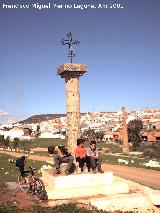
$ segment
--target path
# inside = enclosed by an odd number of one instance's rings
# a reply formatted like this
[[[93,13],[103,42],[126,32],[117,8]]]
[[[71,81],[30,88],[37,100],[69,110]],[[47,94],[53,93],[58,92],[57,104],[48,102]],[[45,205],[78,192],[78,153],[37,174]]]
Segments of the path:
[[[105,164],[104,166],[103,164],[103,169],[106,171],[113,171],[113,173],[116,177],[117,176],[133,181],[149,187],[155,189],[160,190],[160,171],[158,171],[150,169],[139,168],[116,165]]]
[[[102,168],[103,166],[104,171],[113,171],[113,173],[116,177],[117,176],[136,182],[154,189],[160,190],[160,171],[156,171],[154,170],[141,168],[129,167],[117,165],[103,164]],[[48,161],[53,161],[53,158],[48,156],[41,156],[35,155],[31,155],[30,154],[29,159],[35,160]],[[13,152],[4,151],[0,151],[0,153],[4,153],[8,154],[12,156],[18,157],[24,155],[24,154]]]

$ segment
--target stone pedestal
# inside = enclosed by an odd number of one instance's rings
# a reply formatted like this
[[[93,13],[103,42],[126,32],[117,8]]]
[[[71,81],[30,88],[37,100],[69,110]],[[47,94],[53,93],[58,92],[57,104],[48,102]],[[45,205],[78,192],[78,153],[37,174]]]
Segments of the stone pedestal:
[[[106,172],[102,174],[99,173],[95,174],[88,173],[86,174],[75,174],[67,176],[54,176],[53,173],[53,169],[50,169],[46,170],[42,170],[42,179],[44,183],[46,191],[47,191],[48,199],[66,199],[80,197],[84,197],[98,195],[109,195],[119,193],[128,193],[129,189],[127,184],[119,182],[115,183],[114,181],[113,183],[113,172]]]
[[[74,155],[74,151],[76,146],[76,141],[80,136],[80,101],[79,82],[79,77],[83,75],[86,71],[87,73],[87,65],[85,64],[75,64],[69,63],[71,64],[64,64],[58,68],[57,74],[61,76],[63,78],[65,78],[66,94],[66,98],[67,118],[67,138],[68,136],[67,142],[67,146],[70,152]]]

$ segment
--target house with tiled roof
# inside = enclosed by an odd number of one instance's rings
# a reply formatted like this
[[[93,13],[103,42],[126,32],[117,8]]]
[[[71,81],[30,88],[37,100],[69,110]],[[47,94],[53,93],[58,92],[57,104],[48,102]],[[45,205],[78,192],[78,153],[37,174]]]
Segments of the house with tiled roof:
[[[143,132],[142,136],[141,137],[143,141],[152,142],[156,142],[154,141],[160,142],[160,130],[158,131],[147,131]]]

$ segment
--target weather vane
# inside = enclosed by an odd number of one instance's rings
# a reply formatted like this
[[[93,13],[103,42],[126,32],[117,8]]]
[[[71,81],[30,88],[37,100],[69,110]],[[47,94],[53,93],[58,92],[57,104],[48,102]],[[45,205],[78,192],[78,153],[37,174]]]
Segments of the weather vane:
[[[64,46],[65,45],[67,44],[69,48],[68,57],[70,57],[71,61],[70,60],[71,64],[73,60],[73,57],[75,57],[75,54],[73,50],[72,45],[75,45],[73,44],[77,45],[81,42],[77,40],[73,40],[72,37],[72,33],[70,32],[68,33],[67,34],[68,39],[62,39],[61,42]]]

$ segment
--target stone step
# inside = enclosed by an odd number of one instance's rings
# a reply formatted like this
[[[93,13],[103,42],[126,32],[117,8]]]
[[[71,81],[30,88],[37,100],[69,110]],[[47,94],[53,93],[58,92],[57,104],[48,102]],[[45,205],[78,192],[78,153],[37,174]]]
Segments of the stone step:
[[[48,199],[59,200],[61,200],[73,198],[79,198],[97,195],[97,194],[101,194],[101,193],[103,190],[102,186],[98,187],[90,187],[74,188],[66,190],[51,190],[48,188],[46,188]]]
[[[127,184],[119,183],[112,183],[105,186],[104,185],[100,185],[95,187],[80,187],[61,190],[52,190],[48,187],[46,187],[47,195],[48,195],[48,199],[67,199],[80,197],[79,198],[89,197],[97,195],[103,195],[103,196],[107,195],[111,195],[119,193],[128,193],[129,191],[128,185]]]
[[[118,181],[113,181],[112,183],[107,185],[103,188],[103,193],[101,194],[106,195],[112,195],[124,193],[129,193],[129,187],[127,183]]]
[[[160,190],[148,190],[148,192],[146,192],[147,195],[151,201],[154,205],[160,206]]]
[[[142,193],[149,198],[149,199],[152,203],[153,205],[160,206],[160,190],[155,190],[146,186],[140,184],[132,181],[128,180],[118,177],[114,176],[114,181],[118,182],[116,181],[118,181],[126,183],[129,185],[129,188],[131,192],[140,192]]]
[[[113,172],[106,172],[102,174],[99,173],[95,174],[88,173],[86,174],[76,174],[65,176],[57,175],[59,176],[54,176],[53,171],[53,169],[45,169],[43,170],[42,171],[42,178],[48,195],[48,199],[67,199],[71,198],[82,197],[98,195],[109,195],[119,193],[128,193],[129,191],[128,184],[120,182],[114,182],[113,179]]]
[[[112,212],[117,210],[122,211],[132,211],[144,213],[154,212],[159,212],[157,208],[153,206],[153,205],[147,196],[146,196],[142,193],[133,193],[131,194],[125,194],[110,196],[102,198],[96,198],[90,199],[90,204],[96,207],[100,210],[101,209]],[[154,210],[156,211],[153,211]]]
[[[109,184],[113,182],[113,172],[106,172],[102,174],[100,173],[94,174],[90,173],[80,174],[74,174],[66,176],[57,175],[55,176],[53,172],[53,169],[45,169],[43,170],[42,171],[42,178],[45,184],[49,186],[53,189],[59,190],[64,189],[62,190],[66,189],[82,187],[95,187],[101,185],[105,185]]]

